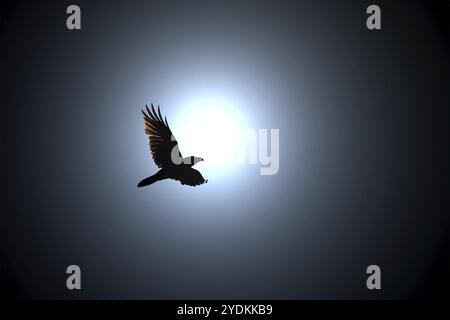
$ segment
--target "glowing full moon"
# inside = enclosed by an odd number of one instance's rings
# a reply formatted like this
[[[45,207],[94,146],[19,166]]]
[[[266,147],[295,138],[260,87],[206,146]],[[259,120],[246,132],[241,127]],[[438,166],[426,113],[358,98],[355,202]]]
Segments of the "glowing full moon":
[[[244,118],[237,105],[223,99],[212,99],[200,99],[187,104],[182,110],[177,111],[178,115],[171,129],[179,144],[180,150],[183,156],[187,156],[192,155],[202,157],[205,161],[195,165],[198,169],[205,173],[205,177],[212,177],[229,173],[238,166],[235,160],[236,150],[239,150],[242,139],[240,138],[241,134],[246,128],[246,124]]]

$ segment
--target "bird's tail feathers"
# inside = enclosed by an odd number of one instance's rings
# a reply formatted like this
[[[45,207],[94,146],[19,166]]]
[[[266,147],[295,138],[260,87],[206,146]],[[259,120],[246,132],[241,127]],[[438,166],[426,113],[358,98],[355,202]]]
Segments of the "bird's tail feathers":
[[[141,187],[147,186],[156,182],[163,179],[163,178],[159,172],[155,174],[140,181],[137,186],[140,188]]]

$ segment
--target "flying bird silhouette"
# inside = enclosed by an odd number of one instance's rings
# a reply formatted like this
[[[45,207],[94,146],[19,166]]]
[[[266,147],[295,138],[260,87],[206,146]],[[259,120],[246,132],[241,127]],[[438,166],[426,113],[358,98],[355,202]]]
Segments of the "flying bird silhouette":
[[[149,137],[149,143],[152,156],[155,163],[160,169],[157,173],[140,181],[137,187],[143,187],[164,179],[173,179],[178,181],[183,185],[195,186],[209,182],[203,178],[200,172],[192,168],[192,166],[205,159],[192,156],[183,158],[178,147],[178,143],[174,137],[170,129],[166,118],[161,117],[160,107],[158,105],[158,111],[157,113],[151,103],[151,111],[146,104],[146,111],[141,110],[144,116],[145,126],[145,132]]]

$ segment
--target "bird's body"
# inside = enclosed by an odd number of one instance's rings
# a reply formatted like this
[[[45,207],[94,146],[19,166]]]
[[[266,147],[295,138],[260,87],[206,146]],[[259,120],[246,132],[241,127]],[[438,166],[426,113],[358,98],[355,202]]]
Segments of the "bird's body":
[[[174,137],[170,129],[166,117],[163,121],[159,107],[157,114],[152,104],[152,111],[146,106],[147,114],[142,110],[144,116],[145,126],[145,132],[149,137],[150,149],[155,163],[160,169],[157,173],[140,181],[138,187],[146,186],[158,181],[166,179],[173,179],[178,181],[184,185],[196,186],[208,182],[203,177],[200,172],[191,167],[204,159],[192,156],[183,158],[178,148],[178,143]]]
[[[178,166],[174,166],[170,168],[165,168],[161,169],[154,175],[144,179],[140,183],[139,181],[138,187],[146,186],[158,181],[166,179],[171,179],[180,181],[181,184],[186,185],[194,186],[202,184],[206,182],[201,175],[199,171],[193,169],[189,166],[182,164]]]

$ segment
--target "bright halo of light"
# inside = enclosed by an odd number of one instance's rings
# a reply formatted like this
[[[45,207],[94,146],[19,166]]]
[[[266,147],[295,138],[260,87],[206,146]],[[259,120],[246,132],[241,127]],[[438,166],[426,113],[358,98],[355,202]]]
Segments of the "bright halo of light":
[[[206,99],[199,99],[191,102],[177,110],[177,115],[173,127],[170,123],[172,131],[179,144],[180,150],[184,158],[191,155],[204,158],[204,161],[195,165],[195,168],[201,171],[206,179],[229,173],[235,169],[238,165],[236,158],[236,150],[240,150],[242,142],[241,135],[246,128],[246,124],[242,113],[237,105],[223,99],[210,98]]]

